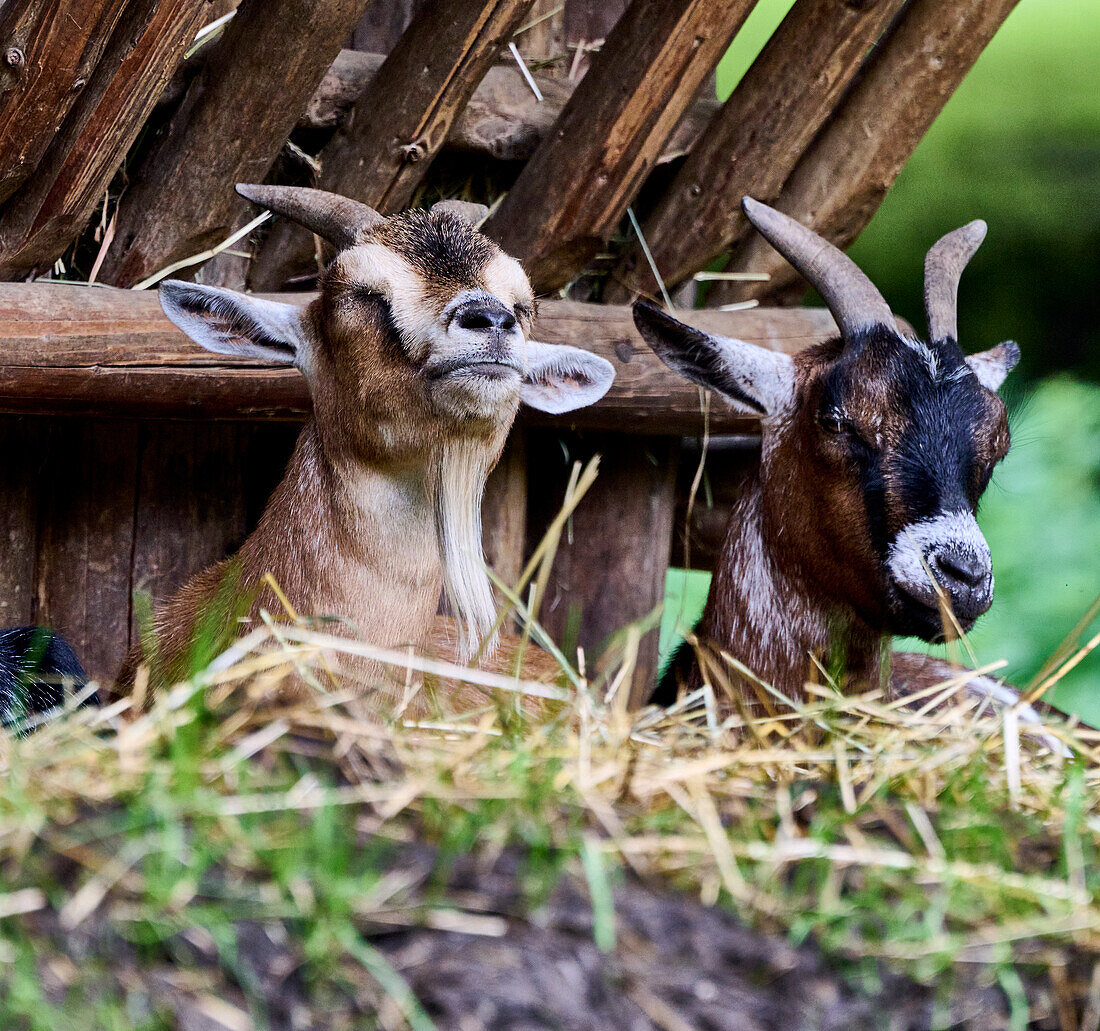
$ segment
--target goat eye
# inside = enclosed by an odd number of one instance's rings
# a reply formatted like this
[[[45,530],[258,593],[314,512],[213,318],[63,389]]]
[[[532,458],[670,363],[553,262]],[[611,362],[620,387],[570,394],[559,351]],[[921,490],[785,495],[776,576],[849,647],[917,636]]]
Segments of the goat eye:
[[[820,415],[818,419],[819,426],[829,434],[836,435],[851,433],[855,431],[852,423],[844,419],[834,412],[828,412]]]

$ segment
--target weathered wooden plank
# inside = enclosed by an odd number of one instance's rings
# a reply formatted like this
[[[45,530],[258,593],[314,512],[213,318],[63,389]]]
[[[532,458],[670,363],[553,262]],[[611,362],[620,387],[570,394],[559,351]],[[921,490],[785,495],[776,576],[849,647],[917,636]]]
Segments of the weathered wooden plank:
[[[740,494],[746,476],[760,463],[759,437],[738,435],[711,438],[704,463],[705,486],[702,482],[691,503],[691,487],[699,468],[700,448],[698,440],[684,441],[678,470],[671,561],[672,566],[703,570],[713,570],[723,544],[732,506]]]
[[[606,639],[630,622],[648,615],[663,599],[671,546],[679,441],[656,437],[641,443],[623,435],[602,433],[566,436],[563,449],[560,433],[544,432],[530,435],[530,465],[540,472],[531,482],[531,540],[538,538],[561,505],[564,487],[572,461],[584,461],[597,452],[602,456],[598,478],[574,512],[556,554],[546,594],[540,610],[540,620],[554,638],[570,648],[579,644],[587,653],[589,670]],[[649,693],[656,670],[658,635],[655,629],[641,641],[632,702]]]
[[[156,296],[146,292],[40,284],[0,284],[0,411],[181,418],[302,419],[310,406],[305,384],[296,371],[203,351],[185,338],[162,314]],[[698,388],[667,369],[638,337],[628,308],[560,301],[543,302],[534,335],[545,342],[574,344],[609,358],[617,369],[616,381],[600,404],[555,419],[525,409],[525,421],[658,434],[698,434],[703,429]],[[699,328],[791,352],[829,338],[837,331],[829,313],[819,309],[756,309],[738,312],[698,311],[681,313],[683,318]],[[754,426],[719,399],[712,400],[710,421],[713,432],[734,432]],[[288,293],[283,299],[305,303],[309,295]]]
[[[128,647],[130,615],[130,557],[134,542],[134,515],[139,429],[132,423],[56,420],[50,425],[39,487],[41,502],[34,584],[36,599],[34,619],[63,633],[92,677],[114,677]]]
[[[86,83],[72,83],[81,91],[30,177],[0,212],[0,278],[9,278],[50,265],[82,228],[164,88],[208,7],[202,0],[129,0]]]
[[[6,200],[32,173],[91,74],[127,0],[18,0],[0,7],[0,147],[0,202]]]
[[[117,212],[115,240],[103,266],[102,279],[120,285],[131,285],[170,263],[203,250],[223,239],[245,219],[249,205],[233,192],[234,183],[262,181],[307,102],[357,20],[366,0],[245,0],[215,44],[201,74],[194,78],[169,124],[132,176]]]
[[[350,45],[358,51],[371,51],[386,54],[394,47],[417,13],[425,4],[426,0],[384,0],[384,2],[373,2],[368,4],[351,34]]]
[[[33,616],[33,580],[37,533],[40,472],[48,420],[0,416],[0,452],[4,457],[0,464],[0,627],[29,624]]]
[[[221,559],[241,543],[248,529],[245,482],[248,471],[242,455],[243,429],[229,424],[152,424],[145,428],[145,440],[141,456],[132,575],[134,589],[148,593],[154,601],[164,600],[200,570]],[[141,628],[135,619],[131,627],[131,643],[136,643]]]
[[[0,627],[41,621],[63,632],[93,677],[114,679],[132,640],[131,581],[162,599],[191,574],[235,548],[257,519],[282,473],[298,432],[295,426],[231,424],[141,424],[132,422],[0,417],[0,446],[7,457],[0,466]]]
[[[510,588],[518,582],[524,563],[526,543],[527,503],[527,461],[524,429],[518,428],[513,431],[498,463],[491,473],[486,484],[482,506],[483,546],[486,563]]]
[[[321,170],[316,186],[366,202],[384,213],[403,209],[448,135],[451,126],[530,6],[532,0],[490,0],[472,4],[451,0],[427,5],[415,18],[355,105],[346,122],[320,154]],[[292,222],[276,222],[250,268],[250,283],[254,289],[277,289],[298,272],[307,271],[315,261],[313,235]]]
[[[522,259],[538,292],[556,289],[571,280],[600,249],[611,234],[670,134],[752,7],[753,0],[712,3],[701,0],[635,0],[614,28],[565,108],[551,135],[539,147],[485,229],[509,252]]]
[[[643,226],[643,234],[666,286],[677,284],[707,265],[736,236],[749,230],[739,204],[745,194],[766,202],[772,201],[856,74],[868,50],[903,6],[903,0],[874,0],[858,4],[835,0],[798,0],[706,130]],[[659,288],[639,245],[635,242],[623,256],[604,289],[605,301],[623,302],[640,293],[659,297]]]
[[[474,153],[503,161],[522,161],[530,157],[552,129],[574,89],[574,82],[536,72],[532,73],[543,99],[539,101],[514,63],[491,67],[452,126],[444,143],[444,150]],[[342,125],[355,101],[363,94],[386,58],[381,54],[344,50],[338,55],[311,98],[297,125],[301,129],[330,129]],[[720,106],[715,98],[702,95],[694,100],[657,157],[658,165],[688,153]]]
[[[866,64],[866,70],[842,102],[836,114],[800,160],[775,202],[779,209],[810,226],[838,246],[847,247],[871,219],[902,168],[934,120],[1018,0],[911,0]],[[744,284],[720,291],[721,299],[779,295],[799,281],[796,272],[758,236],[749,236],[735,250],[729,268],[733,271],[763,271],[773,276],[769,283]]]

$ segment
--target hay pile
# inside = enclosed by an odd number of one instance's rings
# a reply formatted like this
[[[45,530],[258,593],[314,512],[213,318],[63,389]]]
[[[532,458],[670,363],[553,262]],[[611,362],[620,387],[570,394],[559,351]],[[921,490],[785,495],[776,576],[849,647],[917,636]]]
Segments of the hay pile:
[[[1100,1012],[1099,733],[1053,717],[1042,728],[987,710],[952,682],[905,704],[871,693],[847,698],[826,686],[780,717],[718,719],[709,688],[669,712],[625,710],[638,633],[626,632],[590,678],[570,669],[557,689],[458,668],[271,620],[133,718],[134,700],[72,712],[26,736],[0,736],[0,985],[0,1027],[131,1027],[351,1027],[370,1019],[390,1027],[871,1027],[888,1011],[906,1026],[1012,1026],[1093,1027]],[[368,720],[339,681],[340,657],[349,653],[390,661],[440,699],[431,719]],[[476,712],[449,713],[441,677],[482,683],[486,704]],[[560,696],[550,717],[533,718],[520,703],[527,691]],[[277,700],[287,679],[315,684],[308,696]]]

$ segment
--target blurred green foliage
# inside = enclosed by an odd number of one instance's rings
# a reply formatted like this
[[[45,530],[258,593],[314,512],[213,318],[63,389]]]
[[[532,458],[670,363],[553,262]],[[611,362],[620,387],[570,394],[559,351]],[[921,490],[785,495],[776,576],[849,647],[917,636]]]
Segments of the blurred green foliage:
[[[1013,414],[1014,447],[987,492],[979,518],[993,551],[997,580],[995,602],[969,639],[980,662],[1007,659],[1009,680],[1020,685],[1036,673],[1100,591],[1100,389],[1087,381],[1100,381],[1100,19],[1095,0],[1022,0],[940,115],[850,253],[873,278],[896,311],[918,327],[923,325],[921,268],[925,251],[941,234],[978,216],[990,223],[989,236],[965,274],[960,292],[959,333],[964,350],[977,351],[1008,337],[1020,342],[1023,362],[1005,389]],[[791,0],[761,0],[717,70],[718,95],[727,97],[791,5]],[[701,612],[709,576],[673,570],[669,574],[661,654],[675,644],[677,624],[690,626]],[[1100,654],[1093,654],[1049,696],[1057,704],[1100,726]]]
[[[960,294],[960,340],[966,350],[980,350],[1007,336],[1021,342],[1023,375],[1030,379],[1065,368],[1100,382],[1100,11],[1093,0],[1022,0],[942,113],[897,180],[871,224],[851,249],[852,256],[871,274],[897,312],[922,327],[921,266],[923,253],[940,234],[978,216],[989,222],[989,236],[963,278]]]

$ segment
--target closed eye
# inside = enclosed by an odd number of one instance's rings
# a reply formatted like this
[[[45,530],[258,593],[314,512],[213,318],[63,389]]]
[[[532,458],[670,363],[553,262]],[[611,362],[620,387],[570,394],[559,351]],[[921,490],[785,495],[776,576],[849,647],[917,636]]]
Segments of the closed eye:
[[[388,305],[388,301],[386,297],[378,291],[363,287],[355,288],[354,295],[357,300],[371,302],[377,302]]]

